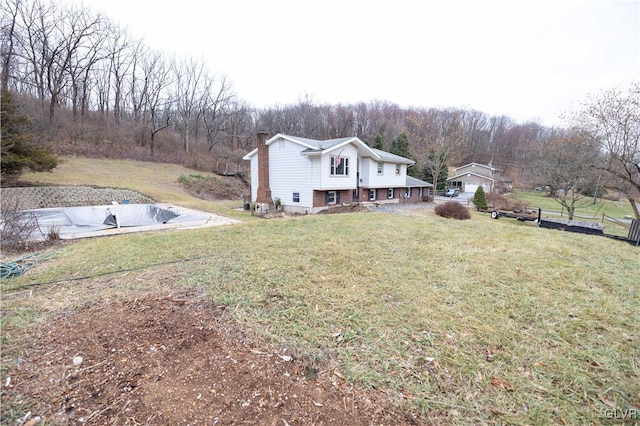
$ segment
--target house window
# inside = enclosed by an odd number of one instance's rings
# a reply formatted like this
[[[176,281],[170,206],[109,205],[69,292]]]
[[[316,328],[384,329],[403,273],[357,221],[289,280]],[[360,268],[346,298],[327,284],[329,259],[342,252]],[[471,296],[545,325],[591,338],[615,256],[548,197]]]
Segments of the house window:
[[[369,192],[369,200],[371,201],[375,201],[376,199],[376,190],[374,189],[370,189]]]
[[[411,198],[412,196],[412,189],[410,186],[408,189],[407,187],[406,198]]]
[[[326,204],[337,204],[339,200],[339,199],[338,195],[336,191],[328,191],[326,194]]]
[[[401,166],[400,164],[396,164],[395,169],[395,174],[398,175],[401,173]]]
[[[292,197],[292,201],[295,203],[299,203],[300,201],[300,193],[298,192],[294,192]]]
[[[379,175],[383,175],[383,164],[382,162],[378,162],[377,165],[377,174]]]
[[[330,156],[330,174],[333,176],[349,176],[349,158],[344,158],[339,155],[335,156]]]
[[[423,189],[421,186],[419,189],[419,197],[423,197]]]
[[[388,199],[390,199],[394,198],[394,190],[393,188],[389,188],[388,191]]]

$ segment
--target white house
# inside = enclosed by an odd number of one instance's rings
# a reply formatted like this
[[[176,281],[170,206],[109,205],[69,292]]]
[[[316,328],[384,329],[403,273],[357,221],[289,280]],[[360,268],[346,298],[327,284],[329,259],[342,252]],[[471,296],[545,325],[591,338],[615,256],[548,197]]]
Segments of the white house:
[[[297,213],[315,213],[333,206],[355,202],[417,202],[423,200],[432,184],[407,176],[407,166],[414,164],[412,160],[370,147],[356,137],[327,140],[314,140],[282,134],[278,134],[267,140],[266,133],[258,133],[258,147],[244,156],[244,160],[251,161],[251,202],[273,205],[278,198],[285,211]]]

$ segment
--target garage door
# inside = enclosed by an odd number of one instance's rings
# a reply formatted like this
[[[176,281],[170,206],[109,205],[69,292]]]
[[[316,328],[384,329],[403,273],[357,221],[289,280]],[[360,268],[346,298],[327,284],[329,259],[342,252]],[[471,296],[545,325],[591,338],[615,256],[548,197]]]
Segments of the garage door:
[[[470,192],[475,193],[479,185],[478,184],[470,183],[465,183],[464,193],[465,192]]]

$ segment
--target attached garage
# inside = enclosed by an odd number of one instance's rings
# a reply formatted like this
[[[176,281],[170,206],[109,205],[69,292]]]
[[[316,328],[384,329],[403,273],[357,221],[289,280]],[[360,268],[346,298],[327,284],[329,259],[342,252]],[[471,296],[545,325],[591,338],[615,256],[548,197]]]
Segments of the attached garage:
[[[475,192],[481,184],[485,192],[491,192],[494,180],[492,178],[474,173],[463,173],[447,179],[448,186],[459,188],[462,192],[471,193],[475,193]]]
[[[475,183],[465,183],[464,186],[464,192],[468,192],[475,193],[479,185]]]

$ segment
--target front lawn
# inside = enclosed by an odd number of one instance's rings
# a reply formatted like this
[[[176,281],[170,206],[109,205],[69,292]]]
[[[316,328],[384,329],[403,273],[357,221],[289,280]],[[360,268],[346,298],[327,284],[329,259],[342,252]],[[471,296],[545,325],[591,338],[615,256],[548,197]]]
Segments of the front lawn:
[[[448,220],[431,215],[417,217],[379,213],[305,216],[270,220],[251,220],[243,224],[189,231],[138,234],[73,242],[59,249],[56,255],[18,279],[2,282],[2,292],[12,294],[3,303],[3,330],[10,329],[9,342],[40,319],[133,289],[169,286],[201,288],[215,303],[224,305],[247,331],[289,350],[320,369],[333,364],[344,378],[388,394],[399,407],[420,413],[428,424],[591,424],[605,422],[609,413],[640,409],[640,304],[638,248],[611,239],[522,226],[516,221],[491,220],[487,215],[474,212],[471,221]]]

